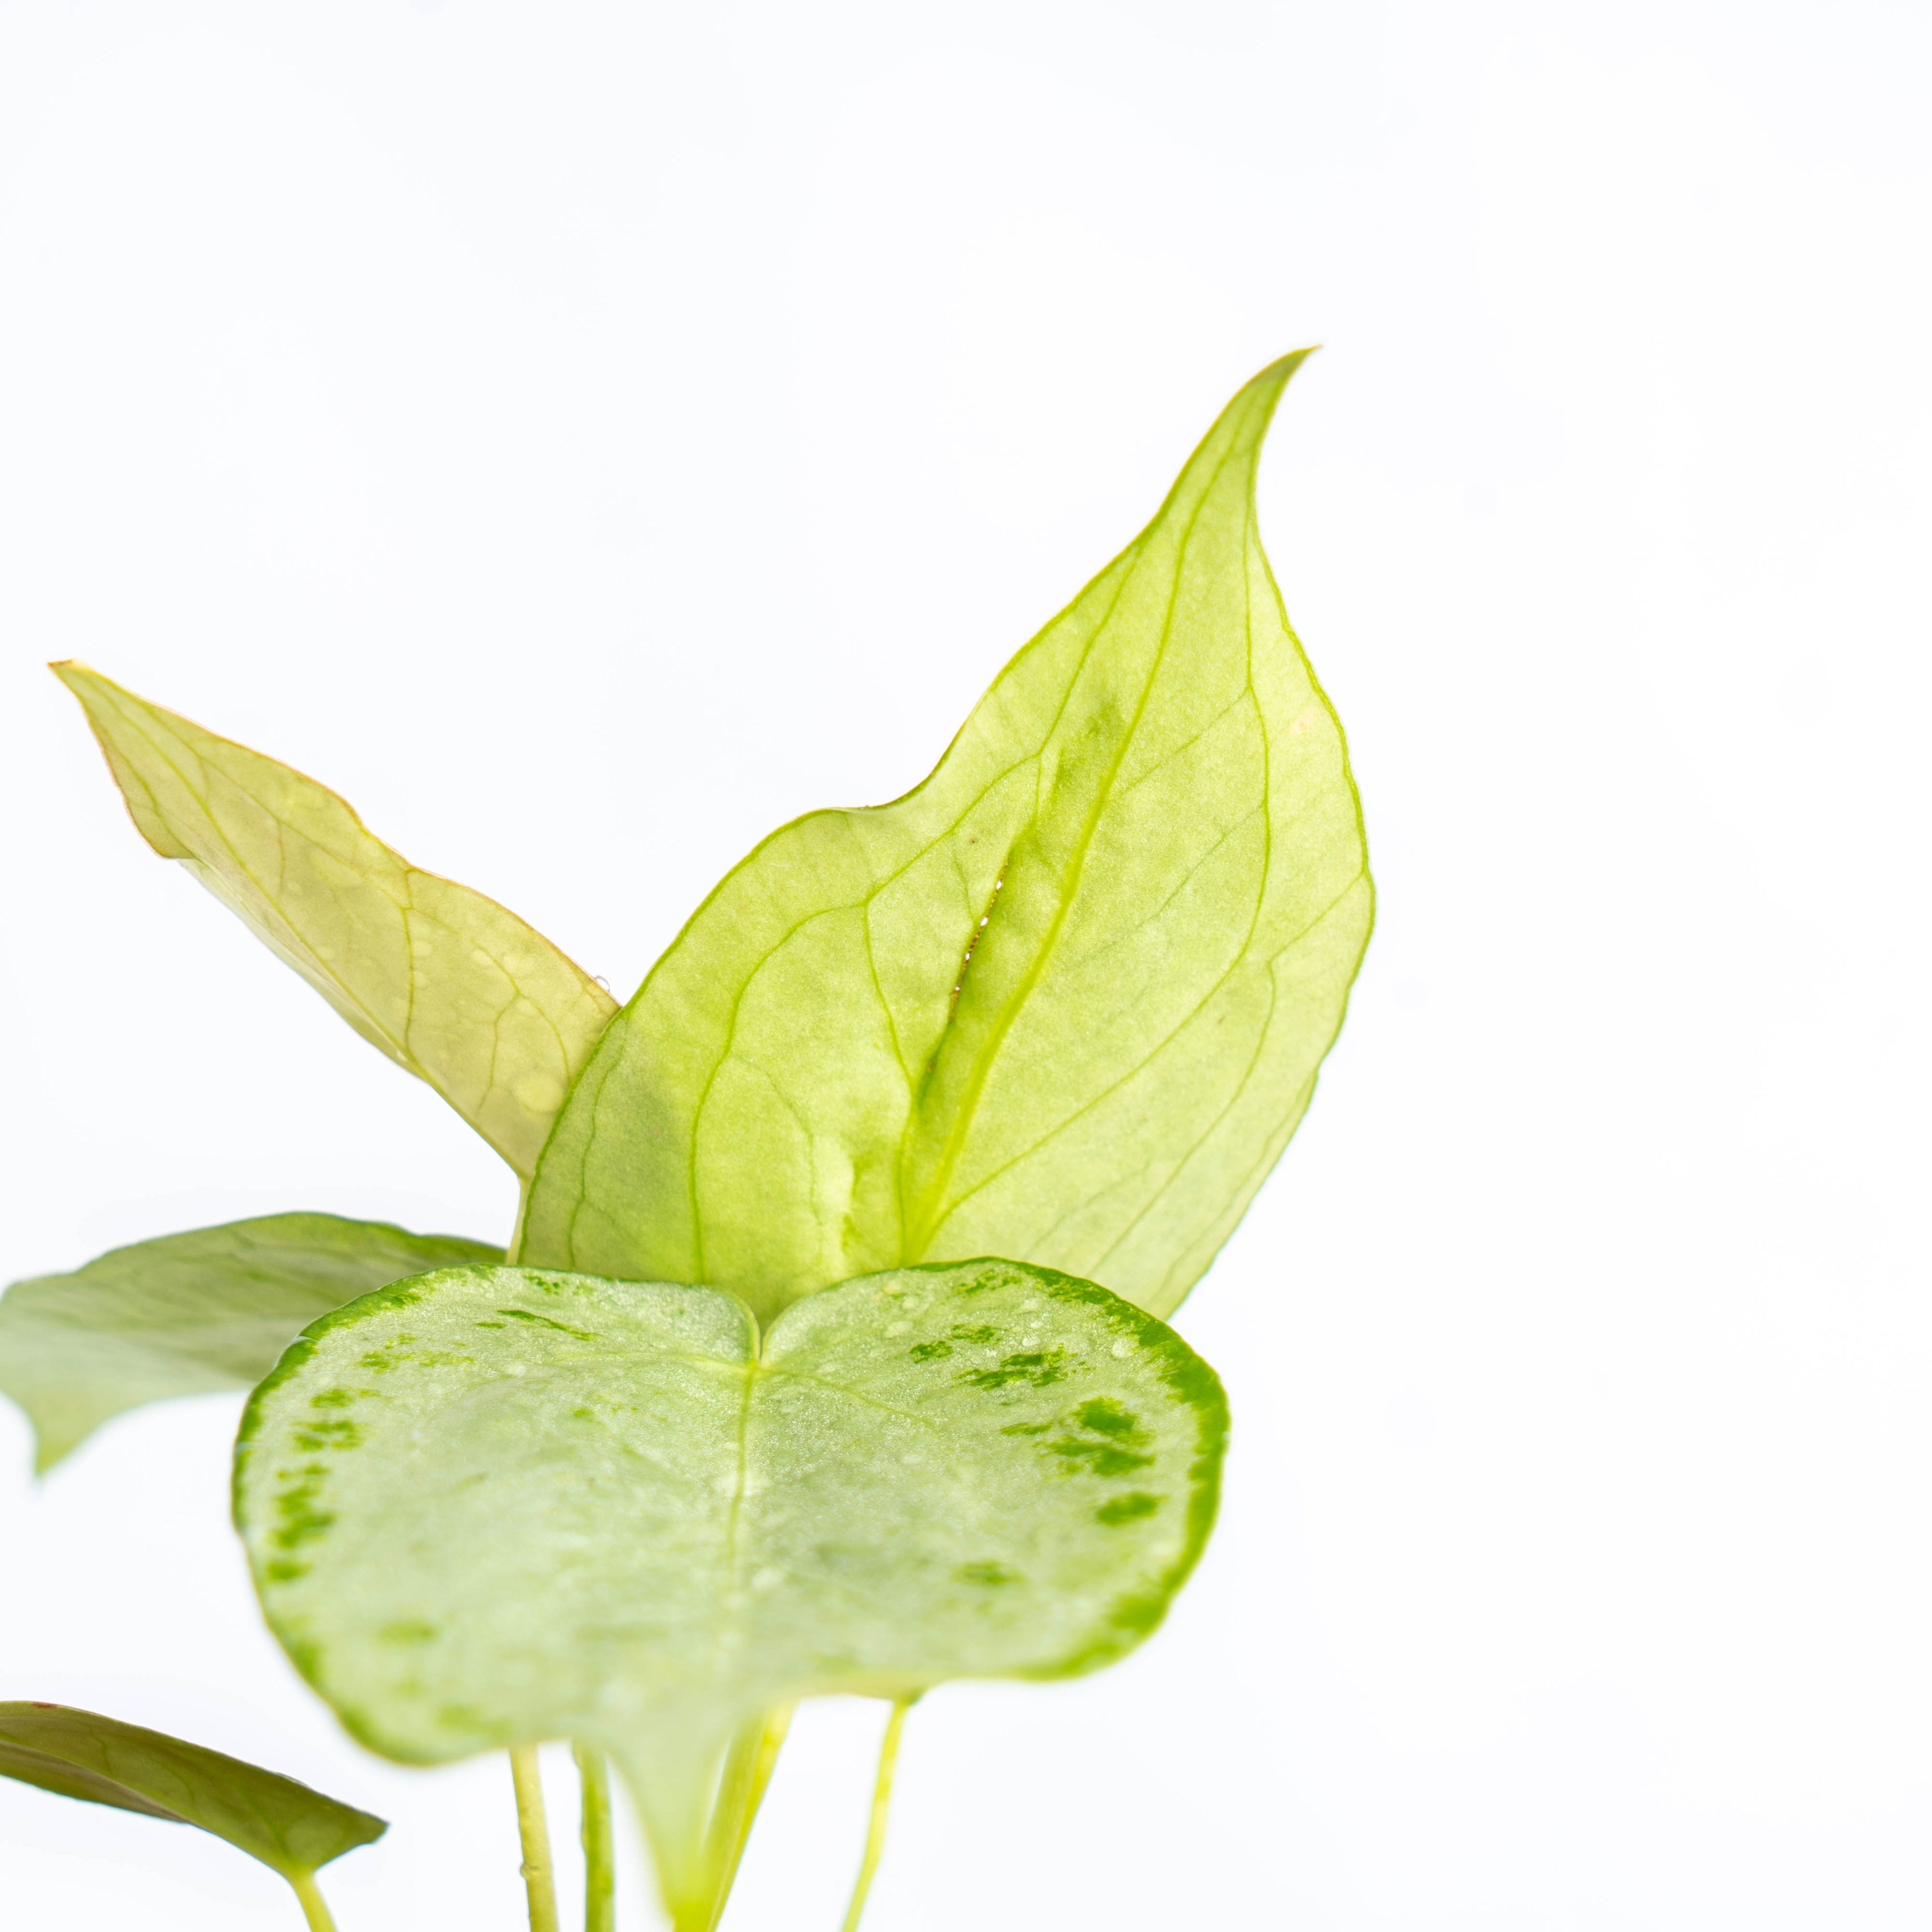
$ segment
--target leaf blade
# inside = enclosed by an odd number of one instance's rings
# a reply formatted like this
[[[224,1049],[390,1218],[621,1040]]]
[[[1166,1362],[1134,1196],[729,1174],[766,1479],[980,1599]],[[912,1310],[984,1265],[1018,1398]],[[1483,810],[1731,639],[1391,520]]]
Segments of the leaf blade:
[[[163,1237],[110,1251],[71,1273],[16,1282],[0,1300],[0,1390],[25,1410],[37,1434],[36,1473],[46,1473],[110,1418],[151,1400],[250,1387],[267,1374],[289,1342],[313,1321],[364,1294],[406,1276],[470,1262],[501,1259],[501,1250],[459,1237],[414,1234],[391,1224],[356,1221],[327,1214],[297,1213],[262,1217]]]
[[[28,1702],[0,1702],[0,1773],[59,1795],[196,1826],[226,1840],[292,1881],[382,1835],[387,1823],[289,1778],[184,1740],[72,1707]]]
[[[81,703],[137,828],[157,854],[178,861],[380,1052],[431,1085],[526,1179],[557,1108],[616,1005],[605,990],[514,914],[472,890],[413,866],[368,832],[346,800],[304,775],[139,698],[77,661],[51,667]]]
[[[1293,1131],[1341,1019],[1372,914],[1360,817],[1339,724],[1286,623],[1256,527],[1252,489],[1263,434],[1299,354],[1265,370],[1223,412],[1150,525],[1006,667],[924,783],[887,806],[813,814],[776,832],[722,882],[607,1032],[559,1118],[532,1188],[520,1253],[524,1260],[620,1276],[711,1282],[743,1294],[761,1315],[866,1269],[997,1252],[1101,1281],[1157,1313],[1174,1307],[1224,1240]]]
[[[902,1697],[956,1676],[1053,1678],[1099,1667],[1143,1640],[1186,1576],[1211,1526],[1227,1418],[1217,1382],[1171,1330],[1105,1290],[1045,1270],[986,1260],[865,1277],[800,1303],[760,1342],[744,1305],[716,1291],[511,1268],[454,1270],[382,1290],[315,1325],[253,1398],[237,1447],[236,1515],[272,1628],[352,1732],[378,1750],[416,1762],[566,1734],[611,1754],[638,1798],[674,1912],[711,1894],[705,1820],[729,1750],[796,1697],[840,1691]]]

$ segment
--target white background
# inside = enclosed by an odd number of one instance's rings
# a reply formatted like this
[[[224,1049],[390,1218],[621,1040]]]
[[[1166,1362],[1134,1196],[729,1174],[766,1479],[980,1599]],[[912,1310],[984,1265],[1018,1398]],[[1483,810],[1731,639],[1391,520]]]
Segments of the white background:
[[[1070,1687],[951,1688],[915,1713],[871,1932],[1279,1927],[1285,1932],[1900,1932],[1932,1924],[1932,1402],[1925,1268],[1927,554],[1932,19],[1917,2],[1048,0],[652,4],[16,0],[0,6],[0,620],[9,906],[7,1273],[56,1270],[146,1234],[297,1207],[501,1238],[513,1205],[508,1171],[133,834],[70,700],[39,665],[68,654],[334,783],[411,858],[499,896],[625,993],[719,872],[770,826],[808,806],[891,796],[921,776],[1000,662],[1136,529],[1226,397],[1287,347],[1326,343],[1290,392],[1263,474],[1262,523],[1293,616],[1350,730],[1383,897],[1345,1040],[1295,1146],[1178,1324],[1228,1379],[1238,1434],[1220,1538],[1164,1632],[1125,1666]],[[261,1630],[224,1518],[230,1398],[128,1417],[37,1489],[20,1419],[0,1415],[0,1694],[67,1699],[262,1760],[394,1819],[389,1839],[326,1874],[344,1932],[512,1931],[521,1906],[502,1763],[407,1773],[347,1743]],[[212,1839],[0,1786],[0,1918],[26,1929],[294,1927],[278,1882]],[[858,1849],[877,1706],[815,1708],[782,1770],[730,1921],[734,1932],[836,1928]]]

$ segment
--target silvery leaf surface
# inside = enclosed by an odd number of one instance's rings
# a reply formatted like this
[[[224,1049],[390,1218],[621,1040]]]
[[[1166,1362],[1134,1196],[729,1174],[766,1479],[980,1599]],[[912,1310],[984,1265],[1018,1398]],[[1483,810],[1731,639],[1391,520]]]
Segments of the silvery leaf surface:
[[[314,1325],[252,1399],[237,1451],[236,1514],[269,1622],[300,1668],[358,1738],[394,1758],[425,1763],[566,1735],[608,1752],[626,1773],[652,1839],[667,1900],[680,1926],[706,1924],[721,1882],[706,1826],[730,1747],[798,1698],[836,1691],[901,1698],[958,1676],[1054,1678],[1098,1667],[1135,1646],[1156,1624],[1201,1549],[1214,1515],[1226,1410],[1214,1374],[1163,1324],[1094,1284],[1006,1261],[896,1270],[838,1286],[790,1309],[764,1336],[742,1301],[712,1289],[487,1266],[446,1270],[382,1289]]]

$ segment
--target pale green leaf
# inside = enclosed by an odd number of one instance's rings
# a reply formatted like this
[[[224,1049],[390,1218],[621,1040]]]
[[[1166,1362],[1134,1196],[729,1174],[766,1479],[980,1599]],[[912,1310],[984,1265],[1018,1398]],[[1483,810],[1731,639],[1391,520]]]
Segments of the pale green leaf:
[[[1000,1260],[895,1271],[844,1283],[788,1310],[763,1338],[745,1304],[718,1291],[508,1268],[454,1269],[382,1289],[314,1325],[254,1396],[237,1448],[236,1510],[269,1620],[298,1666],[359,1738],[393,1757],[424,1763],[562,1735],[608,1750],[632,1785],[679,1923],[707,1924],[725,1856],[704,1828],[735,1738],[748,1757],[769,1712],[808,1695],[846,1691],[898,1699],[956,1676],[1053,1678],[1099,1666],[1133,1646],[1157,1623],[1204,1541],[1213,1515],[1226,1411],[1213,1372],[1159,1322],[1091,1283]]]
[[[505,908],[472,890],[414,867],[369,833],[344,800],[302,773],[136,697],[78,662],[52,667],[81,701],[138,829],[158,854],[178,861],[314,986],[359,1034],[436,1090],[526,1178],[558,1108],[616,1006],[608,994],[548,941]]]
[[[56,1793],[200,1827],[262,1862],[308,1894],[304,1881],[323,1864],[382,1835],[386,1822],[315,1792],[294,1780],[171,1736],[82,1710],[45,1702],[0,1702],[0,1774]]]
[[[1280,1154],[1308,1101],[1366,942],[1372,907],[1362,830],[1340,727],[1286,623],[1255,523],[1252,482],[1264,432],[1298,355],[1256,376],[1215,424],[1150,526],[1006,668],[928,780],[892,805],[813,814],[776,832],[721,884],[607,1033],[560,1118],[530,1193],[520,1258],[613,1275],[709,1282],[734,1289],[763,1314],[866,1270],[994,1252],[1095,1279],[1156,1313],[1170,1311],[1210,1262]]]
[[[314,1213],[289,1213],[173,1234],[114,1250],[70,1274],[17,1282],[0,1300],[0,1389],[26,1411],[36,1431],[38,1470],[49,1469],[102,1423],[122,1411],[158,1399],[251,1387],[271,1370],[291,1340],[311,1322],[378,1286],[439,1268],[501,1258],[501,1250],[454,1236],[412,1234],[398,1227]]]

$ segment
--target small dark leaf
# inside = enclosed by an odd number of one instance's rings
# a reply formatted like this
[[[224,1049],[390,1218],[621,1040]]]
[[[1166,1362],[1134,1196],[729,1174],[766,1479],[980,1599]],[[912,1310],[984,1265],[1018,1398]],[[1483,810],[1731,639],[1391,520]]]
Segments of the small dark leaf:
[[[323,1796],[292,1780],[200,1746],[104,1716],[54,1703],[0,1702],[0,1773],[58,1794],[196,1826],[226,1840],[295,1883],[342,1854],[376,1839],[388,1828],[384,1821]]]

